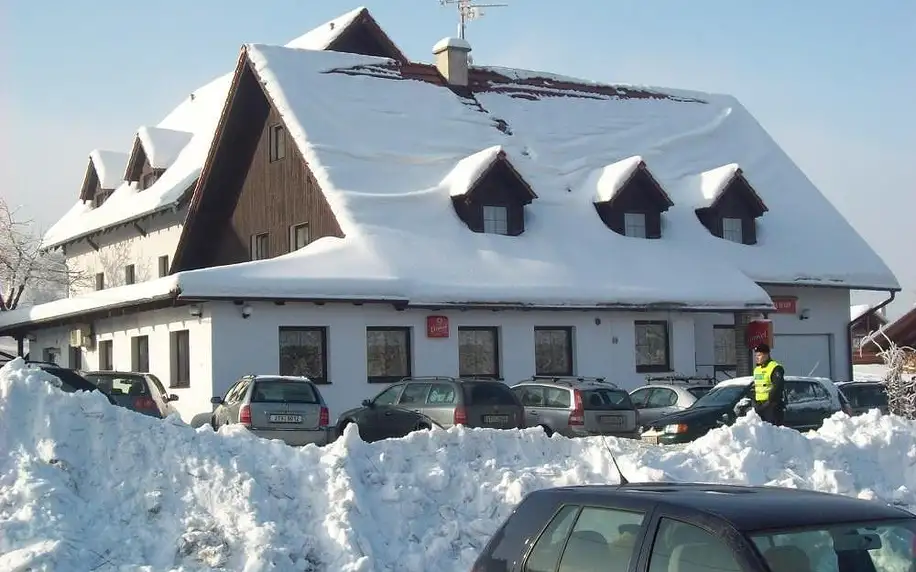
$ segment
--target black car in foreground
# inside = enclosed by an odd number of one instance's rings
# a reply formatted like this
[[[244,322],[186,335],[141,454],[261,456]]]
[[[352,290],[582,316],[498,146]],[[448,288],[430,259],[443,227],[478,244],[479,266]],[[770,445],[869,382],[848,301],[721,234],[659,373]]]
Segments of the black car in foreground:
[[[578,486],[540,490],[526,496],[492,538],[474,564],[472,572],[904,572],[916,571],[916,515],[881,503],[824,493],[788,488],[681,483],[630,483],[619,486]]]
[[[56,364],[48,362],[27,362],[26,365],[37,368],[57,378],[60,382],[59,388],[64,392],[73,393],[79,391],[98,391],[104,395],[110,403],[116,404],[113,398],[108,394],[101,390],[94,384],[85,378],[76,371],[71,369],[62,367]]]

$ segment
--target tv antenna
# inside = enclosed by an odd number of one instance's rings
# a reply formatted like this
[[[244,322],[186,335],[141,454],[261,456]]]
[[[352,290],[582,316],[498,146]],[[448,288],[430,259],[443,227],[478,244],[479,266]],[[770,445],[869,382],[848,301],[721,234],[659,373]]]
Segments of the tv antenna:
[[[466,28],[468,21],[478,19],[484,15],[483,8],[500,7],[507,7],[509,4],[501,3],[475,3],[470,0],[440,0],[440,4],[444,6],[453,5],[457,5],[459,16],[459,24],[458,31],[460,39],[465,39]]]

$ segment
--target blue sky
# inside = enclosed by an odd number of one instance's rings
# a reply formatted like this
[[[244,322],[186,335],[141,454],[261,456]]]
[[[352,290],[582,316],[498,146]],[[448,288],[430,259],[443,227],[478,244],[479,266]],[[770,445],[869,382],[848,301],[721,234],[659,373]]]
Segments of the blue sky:
[[[550,3],[543,0],[509,0],[510,7],[490,9],[484,18],[469,25],[468,36],[476,63],[524,67],[606,81],[638,83],[732,93],[746,106],[894,270],[905,290],[890,314],[897,315],[916,303],[916,265],[912,252],[912,218],[916,208],[916,6],[914,0],[813,1],[632,0]],[[247,42],[282,43],[358,5],[340,0],[158,0],[152,2],[41,0],[17,0],[0,7],[5,73],[0,89],[4,141],[0,177],[3,195],[43,226],[51,225],[76,199],[91,148],[128,149],[137,126],[155,123],[195,88],[232,68],[240,45]],[[441,37],[454,34],[458,20],[454,7],[442,7],[437,0],[381,0],[363,2],[395,41],[413,59],[430,61],[430,48]],[[873,294],[856,301],[882,299]]]

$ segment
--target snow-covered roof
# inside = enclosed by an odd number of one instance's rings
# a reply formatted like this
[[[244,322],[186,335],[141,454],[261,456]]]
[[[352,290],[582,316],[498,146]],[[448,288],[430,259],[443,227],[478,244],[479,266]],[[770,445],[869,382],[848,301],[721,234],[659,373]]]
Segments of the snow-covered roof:
[[[97,149],[90,152],[90,160],[98,178],[101,189],[110,190],[117,188],[122,181],[124,172],[129,158],[128,154],[116,151]]]
[[[850,321],[856,320],[868,312],[871,308],[871,304],[859,304],[850,306]]]
[[[414,303],[522,303],[542,305],[682,304],[693,307],[769,306],[771,300],[756,283],[898,288],[897,281],[884,263],[739,103],[731,96],[660,89],[639,95],[602,95],[576,88],[526,87],[535,96],[515,97],[512,77],[497,89],[476,89],[477,108],[443,86],[405,77],[403,69],[382,58],[250,44],[247,49],[249,59],[324,192],[346,238],[324,238],[299,251],[273,259],[185,273],[181,278],[182,295],[317,297],[403,297]],[[583,183],[613,164],[638,155],[675,204],[664,216],[662,239],[635,239],[611,232],[594,212],[595,189]],[[525,233],[515,237],[472,233],[451,209],[450,196],[462,192],[499,150],[505,152],[539,197],[526,207]],[[758,220],[757,245],[738,244],[710,235],[694,211],[737,171],[736,164],[771,209]],[[347,130],[340,129],[339,117],[347,117]],[[495,126],[501,120],[508,126],[507,134]]]
[[[139,193],[133,184],[123,181],[127,164],[127,153],[119,169],[112,168],[105,162],[105,181],[116,191],[97,209],[80,199],[46,232],[43,242],[45,248],[53,248],[76,238],[174,206],[197,179],[207,154],[229,87],[233,73],[228,73],[219,77],[193,92],[162,120],[157,125],[141,127],[137,133],[153,168],[168,168],[153,185]],[[289,42],[288,46],[302,49],[321,50],[326,49],[361,16],[368,17],[368,10],[360,7],[315,28]]]

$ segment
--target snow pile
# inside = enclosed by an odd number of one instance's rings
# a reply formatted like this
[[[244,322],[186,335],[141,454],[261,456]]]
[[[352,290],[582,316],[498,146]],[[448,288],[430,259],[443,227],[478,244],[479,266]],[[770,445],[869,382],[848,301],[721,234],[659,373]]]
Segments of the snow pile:
[[[916,507],[916,423],[872,414],[853,419],[837,414],[821,431],[805,436],[748,419],[727,430],[721,429],[684,448],[662,448],[625,440],[547,438],[537,429],[515,432],[461,429],[418,433],[404,439],[364,445],[353,430],[330,447],[291,449],[279,443],[258,440],[242,429],[193,429],[175,419],[157,420],[111,406],[98,394],[66,394],[52,388],[42,373],[15,361],[0,370],[0,499],[0,570],[160,570],[329,571],[466,571],[492,532],[527,492],[555,485],[616,482],[610,451],[630,480],[700,480],[806,487]]]

